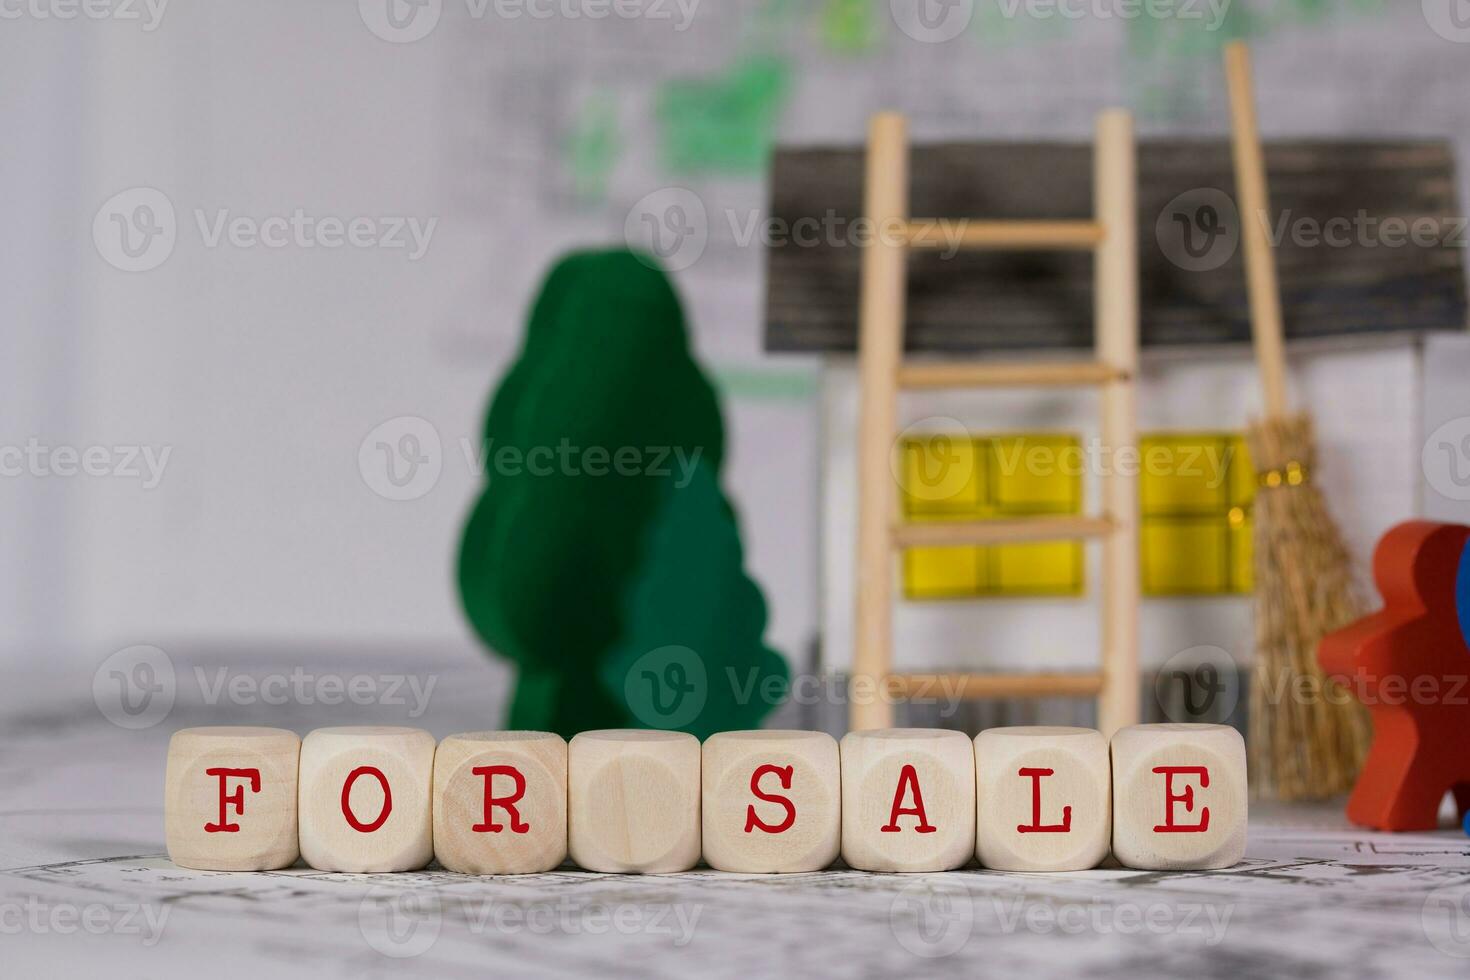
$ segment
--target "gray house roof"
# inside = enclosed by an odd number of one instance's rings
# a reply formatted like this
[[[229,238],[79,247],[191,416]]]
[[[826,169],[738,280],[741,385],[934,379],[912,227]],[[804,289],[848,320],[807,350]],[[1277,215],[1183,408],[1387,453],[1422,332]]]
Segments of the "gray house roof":
[[[1453,152],[1445,141],[1419,142],[1276,142],[1266,146],[1274,212],[1294,229],[1279,244],[1277,255],[1289,338],[1466,328],[1467,317],[1464,259],[1468,235],[1457,199]],[[1141,260],[1142,341],[1146,345],[1182,345],[1249,341],[1243,262],[1233,212],[1234,178],[1227,141],[1146,141],[1139,144],[1139,236]],[[1086,347],[1092,344],[1092,256],[1063,253],[965,252],[951,258],[924,251],[911,256],[907,339],[910,350],[950,351]],[[861,248],[844,243],[851,220],[861,214],[864,150],[851,148],[778,149],[773,162],[770,216],[778,229],[805,217],[836,231],[810,234],[768,248],[765,348],[770,351],[827,352],[855,350]],[[1087,144],[971,143],[913,147],[911,213],[914,217],[1085,218],[1092,214],[1092,149]],[[1336,245],[1311,239],[1312,228],[1331,231]],[[1405,234],[1381,225],[1388,218],[1405,219]],[[1226,230],[1213,253],[1206,248],[1216,227]],[[1191,233],[1192,256],[1181,237],[1187,225]],[[1416,218],[1419,224],[1419,244],[1411,240]]]

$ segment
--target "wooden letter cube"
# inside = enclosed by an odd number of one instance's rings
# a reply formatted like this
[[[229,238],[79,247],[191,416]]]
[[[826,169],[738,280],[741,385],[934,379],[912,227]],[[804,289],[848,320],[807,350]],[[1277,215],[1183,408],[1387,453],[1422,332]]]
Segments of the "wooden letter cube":
[[[848,733],[840,743],[842,794],[842,857],[854,869],[891,872],[935,872],[955,869],[967,863],[975,851],[976,815],[975,768],[972,741],[960,732],[929,729],[888,729]]]
[[[559,867],[567,856],[567,742],[556,734],[532,732],[479,732],[449,736],[440,743],[435,754],[433,776],[433,846],[438,862],[447,870],[469,874],[519,874],[545,872]]]
[[[630,730],[605,730],[579,733],[569,745],[568,810],[569,851],[574,862],[586,870],[602,872],[670,873],[691,870],[700,858],[700,743],[694,736],[677,732]]]
[[[283,729],[255,727],[202,727],[179,730],[170,738],[165,777],[165,832],[169,856],[174,863],[190,869],[229,871],[275,870],[290,867],[298,858],[297,802],[298,763],[301,741],[295,733]]]
[[[751,873],[811,872],[828,867],[838,856],[841,837],[841,797],[838,743],[830,736],[819,732],[766,730],[718,733],[703,743],[703,846],[705,861],[716,870]]]
[[[1095,867],[1107,856],[1111,842],[1111,779],[1108,741],[1096,730],[1066,727],[1008,727],[985,730],[974,740],[977,793],[977,854],[983,866],[996,870],[1030,872],[1087,870]]]
[[[302,742],[299,786],[300,850],[307,863],[318,870],[345,872],[388,872],[417,870],[428,864],[433,855],[431,807],[435,741],[429,733],[418,729],[394,727],[341,727],[314,730]]]
[[[1122,864],[1142,870],[1222,869],[1237,864],[1245,854],[1248,803],[1245,743],[1238,732],[1228,726],[1195,724],[1154,724],[1128,727],[1115,733],[1111,745],[1114,808],[1113,853]]]

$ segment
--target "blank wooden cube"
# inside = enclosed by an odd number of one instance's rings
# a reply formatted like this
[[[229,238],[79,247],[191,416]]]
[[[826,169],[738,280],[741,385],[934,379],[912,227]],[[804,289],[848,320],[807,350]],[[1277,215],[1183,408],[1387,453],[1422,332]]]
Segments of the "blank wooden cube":
[[[1245,745],[1239,733],[1228,726],[1196,724],[1155,724],[1127,727],[1115,733],[1111,745],[1113,777],[1113,853],[1122,864],[1132,868],[1154,870],[1221,869],[1239,863],[1245,852],[1248,805]]]
[[[821,732],[765,730],[717,733],[704,742],[702,762],[703,804],[703,851],[706,862],[716,870],[751,873],[809,872],[824,869],[838,857],[841,839],[841,793],[839,752],[836,740]]]
[[[1108,741],[1096,730],[1068,727],[1007,727],[984,730],[975,740],[977,800],[977,855],[983,866],[996,870],[1029,872],[1085,870],[1096,867],[1108,854],[1111,841],[1111,779]]]
[[[170,738],[165,775],[165,833],[170,860],[189,869],[229,871],[277,870],[291,866],[298,859],[297,790],[300,740],[294,732],[276,728],[252,727],[204,727],[179,730]]]
[[[848,733],[840,743],[842,794],[842,857],[853,869],[896,872],[929,872],[951,870],[967,864],[975,850],[976,808],[974,755],[971,739],[959,732],[930,729],[887,729]]]
[[[694,736],[676,732],[633,730],[604,730],[580,733],[569,744],[568,807],[569,850],[574,863],[587,870],[602,872],[672,873],[689,870],[699,862],[700,848],[701,745]]]
[[[433,845],[436,858],[446,870],[469,874],[519,874],[544,872],[560,867],[567,855],[567,742],[557,734],[533,732],[479,732],[448,736],[437,746],[433,773]]]
[[[435,741],[429,733],[412,727],[328,727],[313,731],[302,741],[299,784],[300,846],[302,857],[314,868],[325,871],[350,872],[390,872],[422,869],[433,857],[431,806]]]

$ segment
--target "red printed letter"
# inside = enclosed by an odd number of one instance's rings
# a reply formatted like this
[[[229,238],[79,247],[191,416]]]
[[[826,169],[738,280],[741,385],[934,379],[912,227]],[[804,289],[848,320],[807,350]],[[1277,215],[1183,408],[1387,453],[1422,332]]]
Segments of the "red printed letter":
[[[748,805],[746,825],[743,832],[750,833],[755,827],[767,833],[783,833],[793,825],[796,818],[796,808],[789,798],[777,795],[768,795],[759,788],[759,780],[766,774],[776,774],[783,789],[790,789],[794,771],[793,766],[779,767],[766,763],[754,770],[750,782],[751,792],[759,799],[766,802],[780,803],[786,810],[786,817],[778,825],[769,825],[759,819],[752,805]]]
[[[1041,832],[1046,833],[1070,833],[1071,806],[1063,806],[1061,825],[1041,825],[1041,778],[1055,774],[1053,769],[1033,768],[1020,768],[1017,773],[1023,778],[1032,778],[1032,823],[1028,825],[1024,824],[1017,827],[1019,833]]]
[[[529,824],[522,821],[515,804],[524,796],[526,784],[524,775],[512,765],[473,767],[472,774],[484,777],[484,798],[483,821],[472,826],[472,832],[489,832],[498,833],[504,830],[504,825],[495,823],[491,818],[493,808],[498,805],[505,809],[510,817],[510,826],[513,833],[522,834],[529,832]],[[513,781],[514,789],[511,795],[504,797],[492,797],[492,780],[495,775],[509,776]]]
[[[901,814],[917,815],[920,821],[914,829],[919,833],[934,833],[938,828],[928,825],[916,772],[912,765],[905,765],[902,769],[892,806],[889,823],[879,830],[885,833],[895,833],[901,831],[896,820]],[[911,786],[914,803],[912,808],[901,807],[905,792],[905,786]]]
[[[1166,819],[1164,825],[1157,825],[1153,828],[1156,833],[1190,833],[1207,831],[1209,824],[1209,807],[1202,807],[1200,813],[1200,822],[1195,825],[1180,825],[1174,823],[1174,803],[1179,802],[1183,803],[1185,812],[1194,812],[1194,787],[1186,786],[1181,794],[1174,795],[1172,782],[1174,774],[1188,774],[1198,776],[1200,788],[1209,788],[1209,777],[1207,767],[1181,767],[1154,767],[1152,772],[1165,774],[1165,799]]]
[[[219,819],[217,823],[206,823],[204,827],[205,833],[240,832],[240,826],[229,822],[226,810],[227,805],[232,805],[237,815],[244,815],[244,785],[237,786],[233,793],[227,793],[227,778],[248,779],[252,793],[259,793],[261,784],[260,771],[256,769],[209,768],[205,770],[207,776],[219,777]]]
[[[367,833],[373,832],[383,825],[392,810],[392,800],[390,787],[382,771],[375,767],[365,766],[353,770],[348,776],[343,786],[341,796],[341,809],[347,821],[352,828],[360,832]],[[372,775],[380,782],[384,796],[382,808],[376,819],[370,823],[364,824],[355,817],[350,805],[350,796],[351,788],[357,778],[364,775]]]

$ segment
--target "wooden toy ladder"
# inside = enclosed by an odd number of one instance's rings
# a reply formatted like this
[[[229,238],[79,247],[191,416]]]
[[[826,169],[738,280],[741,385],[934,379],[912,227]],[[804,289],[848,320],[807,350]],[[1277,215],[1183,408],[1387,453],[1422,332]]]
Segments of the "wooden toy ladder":
[[[878,114],[869,125],[864,213],[878,231],[863,249],[859,352],[860,397],[856,632],[853,680],[873,681],[898,698],[940,689],[966,697],[1098,697],[1099,728],[1107,735],[1138,720],[1137,616],[1139,589],[1136,467],[1113,466],[1119,448],[1137,448],[1134,381],[1138,363],[1138,273],[1135,153],[1132,118],[1126,111],[1111,110],[1097,119],[1094,169],[1094,218],[1090,221],[960,221],[959,245],[968,249],[1091,250],[1095,255],[1096,358],[1085,361],[933,363],[904,360],[907,251],[946,246],[934,220],[909,220],[909,155],[906,120],[897,113]],[[894,562],[904,548],[1102,538],[1103,542],[1102,661],[1098,672],[1087,674],[892,674],[892,621]],[[1101,391],[1102,513],[1097,516],[902,524],[892,463],[898,435],[897,400],[901,389],[1098,386]],[[849,726],[855,731],[893,725],[892,700],[873,696],[852,691]]]

